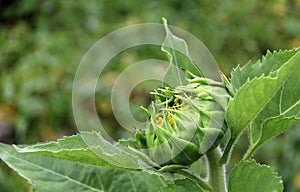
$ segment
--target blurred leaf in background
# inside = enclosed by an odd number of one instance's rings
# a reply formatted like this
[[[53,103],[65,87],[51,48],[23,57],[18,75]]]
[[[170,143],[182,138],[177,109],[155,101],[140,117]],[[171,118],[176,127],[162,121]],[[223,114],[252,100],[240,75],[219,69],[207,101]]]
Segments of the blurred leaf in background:
[[[90,46],[102,37],[119,28],[133,24],[144,23],[160,23],[161,17],[167,17],[170,24],[184,29],[203,41],[215,57],[223,72],[228,75],[233,67],[239,64],[245,64],[249,59],[258,60],[267,50],[290,49],[300,45],[300,0],[250,1],[243,0],[239,1],[186,1],[174,0],[160,1],[120,0],[116,1],[104,0],[100,1],[92,0],[88,1],[30,0],[0,0],[0,141],[8,143],[34,143],[40,141],[51,140],[76,132],[76,128],[73,118],[71,104],[71,96],[73,79],[78,65]],[[110,105],[111,86],[120,72],[133,63],[145,59],[154,58],[167,60],[158,47],[133,48],[119,55],[111,61],[104,73],[96,95],[95,103],[99,117],[103,119],[106,128],[110,129],[109,133],[116,138],[121,136],[120,128],[113,115]],[[257,155],[261,161],[275,166],[282,176],[286,184],[286,191],[299,191],[299,181],[300,167],[295,163],[300,161],[299,143],[299,126],[290,131],[260,150]],[[131,96],[132,108],[135,118],[141,118],[137,106],[146,105],[149,98],[148,92],[153,85],[143,84],[135,89]],[[21,191],[19,186],[25,183],[1,165],[0,182],[0,191]],[[243,153],[246,148],[241,147],[236,150],[237,155]],[[11,183],[20,183],[12,186]]]

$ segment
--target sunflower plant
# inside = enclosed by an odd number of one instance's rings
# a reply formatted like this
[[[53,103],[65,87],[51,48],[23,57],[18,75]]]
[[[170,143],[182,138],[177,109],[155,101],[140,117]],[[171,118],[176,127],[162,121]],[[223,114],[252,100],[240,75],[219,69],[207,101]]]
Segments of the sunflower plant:
[[[177,52],[176,46],[179,38],[172,34],[164,19],[167,35],[165,42],[172,42],[173,47],[166,43],[162,45],[162,50],[167,53],[170,60],[170,66],[165,79],[174,79],[178,82],[175,86],[167,82],[150,93],[155,97],[149,107],[140,107],[145,113],[146,123],[144,129],[136,129],[132,139],[122,139],[117,143],[113,144],[105,140],[99,132],[82,132],[76,135],[60,139],[56,142],[40,143],[33,145],[12,145],[0,144],[0,157],[5,163],[28,181],[36,192],[61,191],[175,191],[251,192],[283,191],[284,186],[280,176],[267,165],[260,164],[252,157],[256,150],[271,139],[297,124],[300,120],[300,85],[300,48],[291,50],[268,52],[262,59],[254,63],[251,61],[242,67],[238,66],[231,73],[230,80],[222,74],[220,81],[205,77],[187,56]],[[248,150],[240,161],[232,168],[227,166],[231,161],[231,155],[239,137],[244,132],[248,133],[249,143]],[[86,144],[86,139],[92,140],[94,144]],[[174,74],[174,70],[179,73]]]

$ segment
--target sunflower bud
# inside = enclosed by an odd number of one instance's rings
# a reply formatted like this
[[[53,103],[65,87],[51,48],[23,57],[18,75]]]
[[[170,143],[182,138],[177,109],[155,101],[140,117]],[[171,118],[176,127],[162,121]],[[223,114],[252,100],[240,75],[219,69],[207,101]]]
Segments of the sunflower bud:
[[[184,165],[189,165],[197,160],[208,151],[217,147],[226,130],[225,111],[229,97],[230,97],[224,84],[213,80],[195,76],[187,71],[192,78],[188,79],[189,83],[184,86],[179,86],[174,88],[166,87],[160,88],[151,93],[155,96],[155,101],[153,101],[149,110],[143,108],[148,116],[148,120],[145,131],[136,133],[136,138],[140,148],[144,149],[147,154],[152,160],[161,165],[177,164]]]

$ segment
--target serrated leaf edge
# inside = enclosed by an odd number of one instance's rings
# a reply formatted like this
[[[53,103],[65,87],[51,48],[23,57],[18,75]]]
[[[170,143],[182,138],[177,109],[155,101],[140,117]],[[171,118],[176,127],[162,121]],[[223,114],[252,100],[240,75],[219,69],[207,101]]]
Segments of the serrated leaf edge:
[[[254,159],[251,160],[241,160],[238,164],[237,163],[234,167],[230,172],[228,176],[229,179],[230,177],[230,176],[234,170],[236,170],[240,164],[245,163],[253,164],[259,166],[261,168],[267,168],[275,178],[281,180],[279,181],[281,185],[283,183],[282,178],[277,172],[273,171],[269,165],[257,163]]]
[[[289,50],[273,50],[273,52],[272,52],[269,50],[268,49],[266,54],[261,57],[263,58],[256,60],[254,63],[253,60],[249,60],[246,64],[242,66],[239,63],[231,72],[231,77],[233,77],[236,71],[242,72],[245,68],[250,66],[253,70],[256,67],[261,66],[265,63],[263,62],[269,58],[274,57],[278,56],[276,55],[291,53],[291,52],[295,52],[295,55],[299,50],[300,52],[300,47]],[[237,92],[242,86],[237,89],[232,85],[234,92]],[[249,78],[248,76],[247,82],[244,83],[244,84],[248,82]],[[279,67],[277,70],[273,71],[274,72],[280,69]],[[270,73],[266,75],[268,76]],[[264,75],[263,73],[261,76]]]

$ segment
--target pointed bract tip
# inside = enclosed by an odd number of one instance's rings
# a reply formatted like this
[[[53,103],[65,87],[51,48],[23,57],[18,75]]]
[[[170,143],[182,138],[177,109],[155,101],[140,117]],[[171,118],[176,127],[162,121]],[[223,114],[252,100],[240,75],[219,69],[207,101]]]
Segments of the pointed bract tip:
[[[162,17],[162,23],[165,25],[167,25],[167,19],[164,17]]]

